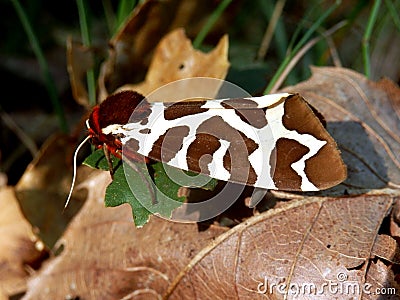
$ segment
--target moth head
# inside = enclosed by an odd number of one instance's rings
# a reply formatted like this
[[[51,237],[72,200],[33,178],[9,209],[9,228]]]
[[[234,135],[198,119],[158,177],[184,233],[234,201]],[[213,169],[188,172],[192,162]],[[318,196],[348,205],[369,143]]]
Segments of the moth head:
[[[98,133],[104,128],[110,125],[117,124],[125,124],[133,120],[131,118],[138,118],[142,119],[147,117],[151,112],[149,104],[144,100],[144,96],[134,91],[124,91],[108,96],[105,100],[95,107],[90,115],[88,123],[89,123],[89,127]]]
[[[118,127],[128,123],[134,111],[137,111],[137,118],[145,118],[151,113],[150,106],[144,99],[144,96],[134,91],[124,91],[109,96],[100,104],[94,107],[86,123],[88,131],[88,135],[79,145],[75,151],[73,161],[73,178],[70,190],[64,209],[67,207],[75,184],[77,165],[77,155],[82,146],[89,140],[97,148],[107,147],[108,151],[121,159],[122,144],[119,135],[114,134]]]
[[[94,107],[86,123],[91,141],[97,148],[102,148],[104,144],[114,147],[120,147],[119,138],[120,136],[116,133],[119,128],[130,122],[135,122],[146,120],[151,111],[150,106],[141,94],[133,91],[123,91],[109,96],[100,104]]]

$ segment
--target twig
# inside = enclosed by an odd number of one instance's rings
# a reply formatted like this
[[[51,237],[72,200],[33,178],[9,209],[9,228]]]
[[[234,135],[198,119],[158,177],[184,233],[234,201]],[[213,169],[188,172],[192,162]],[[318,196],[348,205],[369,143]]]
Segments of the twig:
[[[292,58],[283,71],[282,71],[280,76],[272,87],[269,93],[273,93],[277,91],[282,84],[283,82],[286,78],[288,74],[298,62],[305,53],[313,46],[323,38],[333,34],[335,32],[339,29],[346,25],[347,21],[342,21],[337,24],[328,30],[323,33],[322,36],[316,37],[311,40],[297,52],[297,54]]]
[[[342,64],[336,47],[331,36],[327,36],[326,39],[328,46],[330,50],[331,55],[333,62],[333,64],[337,67],[342,67]]]
[[[269,23],[262,40],[257,56],[257,60],[261,60],[265,57],[267,52],[273,35],[280,16],[281,16],[282,11],[285,4],[286,0],[278,0],[274,8],[274,10]]]
[[[314,32],[318,30],[321,25],[328,17],[341,3],[341,1],[337,0],[334,4],[329,7],[316,21],[312,23],[312,25],[309,29],[303,36],[293,49],[285,58],[272,78],[268,85],[264,91],[264,94],[271,93],[273,86],[276,90],[280,86],[281,82],[278,86],[276,82],[282,78],[282,74],[287,67],[290,63],[292,59],[300,50],[307,42]]]
[[[4,123],[10,130],[16,134],[16,135],[25,147],[29,150],[30,154],[34,157],[38,154],[38,149],[33,139],[31,139],[5,111],[0,107],[0,116]]]

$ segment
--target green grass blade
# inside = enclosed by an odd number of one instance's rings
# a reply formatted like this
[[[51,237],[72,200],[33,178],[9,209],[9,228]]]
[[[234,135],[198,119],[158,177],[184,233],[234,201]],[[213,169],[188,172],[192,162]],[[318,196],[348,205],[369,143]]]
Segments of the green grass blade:
[[[89,30],[89,28],[87,20],[87,12],[83,0],[76,0],[78,10],[80,26],[81,33],[83,45],[89,48],[91,45]],[[94,72],[93,67],[86,72],[88,94],[89,100],[89,104],[93,106],[96,102],[96,86]]]
[[[110,36],[112,36],[116,27],[117,21],[115,13],[114,13],[112,5],[111,0],[102,0],[104,14],[107,25],[108,31]]]
[[[35,34],[28,18],[23,8],[18,0],[11,0],[12,3],[16,11],[28,38],[33,51],[37,59],[41,69],[47,91],[50,98],[53,109],[57,116],[60,128],[64,132],[68,132],[68,127],[63,109],[60,101],[58,97],[58,93],[53,79],[50,73],[48,64],[40,45],[40,44]]]
[[[363,37],[362,48],[362,55],[363,59],[365,76],[370,79],[371,73],[370,50],[370,39],[374,25],[375,25],[376,20],[379,10],[381,4],[381,0],[376,0],[374,3],[371,13],[369,17],[366,29]]]
[[[264,91],[264,95],[270,92],[272,88],[279,79],[281,75],[292,59],[298,52],[309,40],[312,35],[320,28],[322,24],[333,12],[341,3],[341,1],[336,1],[335,4],[331,5],[311,26],[300,40],[294,47],[292,51],[287,55],[272,78],[268,85]]]
[[[389,12],[398,31],[400,31],[400,16],[398,12],[400,11],[399,6],[399,4],[398,7],[396,7],[392,0],[385,0],[385,3],[388,8]]]
[[[116,26],[115,31],[116,32],[124,22],[128,16],[137,4],[135,0],[120,0],[119,3],[117,11],[117,22]]]
[[[200,47],[208,33],[217,21],[224,11],[232,1],[233,0],[223,0],[213,12],[208,19],[206,23],[196,37],[193,42],[193,47],[197,49]]]
[[[335,4],[334,4],[327,9],[312,25],[306,32],[302,38],[300,40],[293,49],[294,54],[295,53],[307,43],[312,35],[313,34],[322,26],[322,24],[333,12],[335,10],[340,6],[341,2],[342,1],[336,1]]]

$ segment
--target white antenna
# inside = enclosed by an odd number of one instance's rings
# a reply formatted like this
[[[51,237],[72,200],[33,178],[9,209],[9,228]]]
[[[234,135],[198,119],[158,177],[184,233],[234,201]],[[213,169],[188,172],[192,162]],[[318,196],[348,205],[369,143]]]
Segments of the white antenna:
[[[65,210],[69,203],[74,187],[76,178],[77,168],[77,155],[82,146],[89,140],[90,136],[87,136],[78,146],[75,151],[73,161],[73,177],[72,181],[71,186],[68,197],[65,204],[64,209]]]

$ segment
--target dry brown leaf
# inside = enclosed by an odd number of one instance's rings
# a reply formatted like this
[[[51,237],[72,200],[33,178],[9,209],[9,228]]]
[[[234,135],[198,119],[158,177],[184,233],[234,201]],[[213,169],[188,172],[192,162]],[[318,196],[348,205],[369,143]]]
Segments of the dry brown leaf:
[[[148,68],[154,49],[164,35],[174,29],[184,27],[191,37],[195,36],[204,25],[205,21],[216,8],[218,3],[212,0],[147,0],[135,8],[116,34],[109,42],[109,58],[102,64],[98,80],[99,90],[99,99],[102,100],[119,87],[128,83],[136,83],[142,81]],[[86,70],[91,65],[93,52],[89,53],[85,48],[68,40],[67,47],[68,68],[73,94],[76,101],[87,107],[87,100],[86,81],[84,77]],[[231,19],[235,17],[235,9],[219,17],[219,21],[213,28],[212,36],[220,36],[227,31]]]
[[[41,258],[47,253],[43,244],[34,233],[32,227],[22,214],[14,193],[14,189],[10,187],[5,187],[0,189],[0,283],[0,299],[6,299],[10,296],[23,292],[26,287],[26,281],[29,275],[28,269],[32,267],[39,267]]]
[[[227,73],[229,67],[229,63],[227,58],[228,54],[228,36],[222,37],[218,44],[213,50],[208,53],[203,53],[193,48],[190,40],[186,37],[183,29],[177,29],[164,37],[160,42],[155,51],[154,55],[144,82],[132,85],[132,84],[121,87],[120,90],[128,89],[137,91],[143,95],[147,95],[158,88],[168,83],[181,79],[195,77],[208,77],[220,79],[224,79]]]
[[[168,31],[169,24],[172,20],[173,14],[167,12],[168,10],[173,12],[178,1],[177,0],[167,1],[157,1],[146,1],[134,9],[127,21],[121,28],[119,32],[109,41],[110,49],[110,54],[108,59],[102,64],[99,76],[99,99],[104,99],[118,87],[129,82],[137,82],[143,77],[150,58],[149,56],[161,37]]]
[[[281,295],[276,289],[281,284],[299,286],[309,283],[321,288],[326,281],[338,282],[342,276],[348,280],[362,284],[366,275],[370,251],[381,223],[393,203],[391,197],[383,195],[348,198],[310,198],[300,201],[292,202],[278,209],[274,209],[250,219],[217,238],[213,246],[199,255],[183,270],[169,287],[172,299],[186,298],[190,299],[198,295],[206,299],[214,296],[233,295],[230,299],[263,299],[266,295],[275,299],[283,299],[285,292]],[[332,299],[333,295],[326,291],[320,299]],[[265,296],[258,293],[258,288],[262,290],[265,286],[266,290]],[[268,288],[275,285],[275,289],[272,294]],[[307,295],[299,296],[299,299],[309,299]],[[268,282],[268,287],[263,283]]]
[[[210,0],[193,0],[189,1],[177,0],[151,0],[146,1],[135,9],[116,35],[110,40],[110,55],[106,62],[102,65],[99,78],[99,100],[105,99],[108,94],[113,92],[119,87],[125,84],[138,82],[143,80],[155,47],[166,33],[177,28],[184,27],[193,33],[197,33],[203,22],[215,8],[217,2]]]
[[[395,237],[400,238],[400,198],[396,199],[395,198],[395,203],[390,218],[390,232],[391,236]]]
[[[371,293],[365,293],[362,299],[369,300],[396,300],[400,298],[400,286],[399,282],[395,278],[393,270],[391,266],[387,266],[381,261],[377,261],[370,264],[366,279],[365,290]]]
[[[66,299],[67,296],[74,297],[78,296],[82,299],[119,299],[133,292],[137,297],[145,299],[152,299],[163,292],[168,283],[185,264],[201,249],[226,229],[215,227],[199,233],[196,224],[180,224],[171,222],[155,217],[143,229],[137,230],[132,222],[131,208],[127,205],[114,208],[104,208],[104,199],[105,187],[110,181],[109,173],[98,171],[96,176],[93,176],[81,185],[88,189],[88,198],[80,212],[70,224],[68,229],[58,243],[63,244],[64,250],[60,255],[49,261],[45,267],[30,281],[28,290],[25,299]]]
[[[48,261],[44,268],[29,282],[29,288],[25,299],[63,299],[68,296],[89,299],[156,299],[163,295],[172,299],[214,299],[221,298],[238,299],[260,299],[266,296],[257,293],[258,288],[262,290],[265,279],[270,284],[295,284],[314,283],[317,287],[328,281],[338,282],[337,276],[346,276],[347,280],[361,284],[365,282],[373,246],[381,223],[391,208],[393,199],[388,195],[372,195],[342,198],[309,198],[291,202],[251,218],[230,230],[222,227],[212,226],[207,230],[199,232],[195,224],[174,223],[155,217],[140,231],[133,226],[130,207],[103,208],[104,188],[110,181],[109,173],[100,171],[97,176],[92,177],[83,184],[88,190],[88,199],[59,242],[65,249],[58,257]],[[270,296],[282,300],[284,295],[276,292]],[[331,299],[332,294],[327,293],[324,299]]]
[[[377,237],[372,250],[372,253],[377,256],[384,259],[385,260],[391,262],[391,263],[400,264],[400,250],[396,240],[390,236],[385,234],[381,234],[377,236]]]
[[[310,79],[297,85],[283,89],[289,92],[297,92],[301,94],[324,115],[328,122],[328,130],[337,142],[342,152],[344,161],[348,167],[348,178],[342,185],[330,190],[330,193],[336,192],[341,194],[345,188],[350,193],[359,193],[363,191],[388,187],[400,189],[400,90],[398,86],[389,80],[383,79],[377,82],[370,81],[360,74],[349,69],[329,67],[316,67],[312,68],[313,75]]]
[[[67,39],[67,68],[69,75],[70,83],[72,91],[73,96],[77,103],[87,108],[91,105],[89,105],[88,93],[86,87],[87,82],[86,79],[86,73],[93,65],[93,56],[89,49],[81,44],[72,41],[72,37]]]
[[[109,58],[101,65],[100,74],[98,79],[99,91],[98,99],[102,100],[119,87],[125,84],[132,84],[143,80],[153,54],[154,49],[164,35],[173,29],[185,27],[192,35],[196,34],[217,4],[211,0],[202,1],[198,0],[187,1],[177,0],[148,0],[137,6],[127,19],[125,23],[109,42]],[[68,68],[73,94],[76,101],[84,106],[88,106],[86,86],[85,73],[92,64],[92,54],[83,47],[73,42],[69,38],[67,45]],[[183,75],[190,76],[190,69],[194,75],[202,71],[201,77],[210,73],[211,77],[224,78],[227,70],[222,69],[214,75],[219,66],[211,66],[212,72],[199,70],[202,64],[187,68],[177,76],[175,71],[168,77],[179,78]],[[185,59],[189,62],[188,52],[184,52],[185,57],[175,56],[170,58],[179,60]],[[197,60],[200,56],[194,51],[195,63],[203,62]],[[226,48],[221,50],[227,52],[227,40],[225,36],[224,41]],[[188,45],[183,43],[187,40],[183,38],[181,42],[186,49]],[[224,63],[225,56],[215,63]],[[163,64],[165,67],[165,57],[163,57]],[[235,15],[231,13],[229,18]],[[172,62],[169,58],[168,63]],[[167,52],[171,52],[170,48]]]
[[[29,165],[16,186],[16,194],[26,217],[32,224],[40,229],[40,236],[47,245],[53,245],[59,237],[72,217],[77,211],[81,205],[81,201],[71,201],[71,206],[63,213],[64,202],[67,197],[71,182],[72,176],[72,153],[70,140],[66,135],[57,134],[49,138],[42,146],[37,156]],[[74,197],[77,200],[84,195],[75,192]]]

